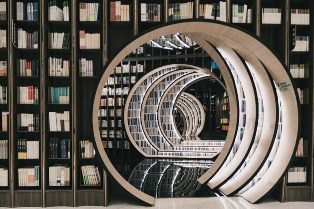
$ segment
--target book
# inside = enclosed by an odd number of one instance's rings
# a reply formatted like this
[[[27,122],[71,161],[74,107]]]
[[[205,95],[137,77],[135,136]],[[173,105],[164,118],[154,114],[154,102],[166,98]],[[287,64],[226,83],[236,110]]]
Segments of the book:
[[[7,18],[7,7],[6,2],[0,2],[0,20],[3,21],[4,19],[4,22]]]
[[[38,31],[30,32],[25,31],[23,28],[18,28],[17,31],[17,47],[22,49],[23,48],[34,49],[38,49],[39,38],[39,34]]]
[[[51,104],[69,104],[70,102],[70,87],[48,87],[48,103]]]
[[[49,151],[48,153],[49,159],[70,159],[71,157],[71,140],[69,139],[49,138]]]
[[[69,33],[59,32],[49,32],[48,35],[48,45],[49,49],[69,49],[70,47],[70,35]]]
[[[51,77],[69,77],[70,75],[70,60],[62,59],[64,58],[49,57],[48,60],[48,75]]]
[[[39,153],[39,141],[32,141],[25,139],[18,139],[17,142],[17,153],[18,159],[39,159],[40,154]]]
[[[20,132],[28,132],[39,131],[39,114],[25,113],[21,113],[17,114],[17,131]]]
[[[7,104],[7,86],[4,86],[0,85],[0,104]]]
[[[9,116],[9,112],[1,112],[1,124],[0,129],[1,127],[0,131],[5,132],[9,131],[8,130],[8,124]]]
[[[290,72],[293,78],[308,78],[309,76],[309,65],[307,64],[290,64]]]
[[[249,5],[246,4],[242,5],[236,4],[232,4],[232,23],[252,23],[252,9],[247,6]]]
[[[81,21],[99,21],[99,3],[91,3],[81,2],[79,5],[80,22]]]
[[[310,23],[310,9],[291,9],[291,24],[294,25],[309,25]]]
[[[8,159],[8,140],[5,140],[1,139],[0,142],[0,159]]]
[[[80,58],[79,63],[79,75],[82,77],[86,77],[93,76],[94,74],[94,62],[93,60],[89,60],[86,58]]]
[[[161,9],[160,4],[148,3],[141,3],[140,8],[141,9],[140,14],[141,14],[140,19],[143,22],[160,22],[161,20]]]
[[[69,2],[67,1],[65,1],[61,4],[57,4],[59,3],[55,0],[51,0],[53,1],[48,2],[48,21],[69,21]]]
[[[65,166],[59,165],[61,166],[50,166],[49,169],[49,186],[54,187],[70,186],[71,176],[70,171],[71,173],[70,168],[69,166]]]
[[[83,159],[90,158],[94,158],[96,153],[94,147],[93,142],[89,140],[81,140],[80,143],[80,157]]]
[[[38,21],[39,11],[39,3],[37,2],[16,2],[16,20],[20,21],[24,20],[31,21]]]
[[[100,33],[86,33],[86,32],[82,30],[81,29],[79,33],[80,39],[80,49],[100,49]]]
[[[18,86],[17,89],[17,103],[20,104],[38,104],[39,102],[39,91],[37,86]]]
[[[7,46],[7,31],[5,30],[0,30],[0,48],[6,48]]]
[[[130,5],[126,4],[124,4],[120,1],[110,1],[110,20],[111,22],[118,21],[130,21]]]
[[[8,168],[6,168],[0,167],[0,187],[8,187],[8,178],[9,180],[8,176],[9,178],[8,173],[9,175],[8,171]]]
[[[70,113],[69,111],[65,111],[60,113],[56,112],[49,112],[49,131],[52,132],[69,132],[70,130]]]
[[[18,168],[18,186],[21,187],[35,187],[40,185],[40,167],[38,166],[33,166],[35,167],[23,168]]]
[[[81,173],[82,177],[81,186],[97,186],[101,184],[101,180],[99,172],[99,168],[93,165],[83,165],[85,166],[81,166]]]
[[[38,76],[39,70],[39,64],[37,59],[30,60],[26,59],[18,59],[17,62],[16,67],[17,71],[17,75],[19,76],[30,77]]]
[[[288,173],[287,177],[288,179],[288,183],[306,183],[307,181],[307,168],[305,167],[292,167],[288,169]]]
[[[168,12],[169,16],[169,19],[172,21],[180,20],[184,19],[188,19],[193,18],[194,12],[194,2],[186,2],[184,3],[177,3],[169,4]]]
[[[296,36],[295,39],[295,45],[293,49],[291,50],[294,52],[308,52],[310,49],[310,45],[309,45],[310,43],[309,36]]]
[[[0,76],[7,76],[7,61],[5,60],[0,60]]]
[[[281,20],[282,14],[281,8],[262,8],[262,24],[281,24]]]

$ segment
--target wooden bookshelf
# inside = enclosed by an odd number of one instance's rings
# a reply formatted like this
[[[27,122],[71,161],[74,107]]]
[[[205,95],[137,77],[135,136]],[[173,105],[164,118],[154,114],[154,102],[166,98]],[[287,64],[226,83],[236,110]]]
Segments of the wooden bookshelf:
[[[84,0],[77,1],[73,0],[20,0],[25,4],[38,2],[38,18],[17,18],[17,0],[0,0],[0,2],[6,2],[6,19],[0,19],[0,30],[7,30],[7,46],[0,49],[0,61],[7,61],[7,75],[0,75],[0,86],[7,86],[7,104],[0,104],[0,112],[9,112],[8,123],[8,131],[0,131],[0,139],[8,140],[8,151],[9,155],[7,159],[0,159],[0,168],[8,168],[8,186],[0,187],[0,206],[8,207],[31,206],[67,206],[106,205],[108,201],[107,192],[108,188],[106,173],[97,152],[93,158],[84,159],[81,157],[80,142],[86,140],[90,140],[96,150],[91,121],[93,96],[105,64],[115,56],[117,52],[137,35],[168,22],[172,22],[169,12],[169,4],[193,2],[193,19],[200,18],[200,5],[219,3],[215,0],[136,0],[130,1],[122,0],[121,3],[129,6],[129,13],[128,18],[119,21],[110,19],[112,11],[110,7],[112,1]],[[311,1],[301,0],[282,0],[274,2],[270,0],[226,0],[226,22],[258,36],[287,66],[305,64],[304,76],[294,76],[293,81],[298,88],[308,91],[305,103],[300,105],[302,122],[300,136],[307,144],[304,148],[308,155],[296,157],[291,167],[305,167],[307,171],[306,182],[298,183],[289,183],[287,175],[281,183],[282,194],[280,198],[282,201],[301,200],[313,200],[313,123],[313,37],[314,5]],[[177,55],[169,51],[144,46],[141,53],[130,54],[122,63],[131,66],[142,64],[145,72],[115,73],[113,77],[130,80],[133,75],[138,79],[150,70],[169,63],[185,63],[210,68],[210,62],[208,56],[202,51],[193,51],[187,48],[184,53]],[[49,166],[66,165],[70,167],[70,185],[66,186],[53,187],[49,186]],[[17,139],[26,139],[39,141],[40,159],[18,159],[17,152]],[[31,187],[18,186],[18,168],[40,166],[40,179],[39,186]],[[50,138],[67,139],[71,141],[70,158],[49,158],[49,150]],[[70,128],[68,132],[60,131],[55,132],[49,130],[49,112],[63,112],[70,111]],[[17,131],[17,116],[21,113],[31,113],[39,115],[39,131]],[[30,33],[38,30],[38,48],[27,48],[18,47],[17,31],[19,27]],[[38,104],[20,104],[18,100],[17,87],[38,86]],[[100,175],[100,183],[96,185],[83,185],[81,166],[92,165],[98,167]],[[49,87],[69,87],[69,104],[57,104],[49,102]],[[233,23],[233,4],[245,5],[252,10],[252,23]],[[141,17],[142,3],[160,5],[160,20],[155,21],[142,21]],[[99,47],[88,49],[80,47],[80,30],[93,34],[100,33]],[[296,29],[296,36],[309,36],[309,51],[290,51],[292,37],[290,31]],[[17,59],[38,60],[38,72],[27,76],[19,74]],[[263,24],[262,19],[263,8],[281,8],[281,24]],[[291,24],[291,9],[310,9],[310,25]],[[57,6],[63,9],[66,4],[69,8],[68,20],[60,19],[48,20],[48,5],[55,1]],[[69,62],[69,73],[52,75],[49,71],[49,57]],[[99,3],[97,17],[83,20],[80,19],[80,3]],[[69,33],[68,47],[50,47],[48,33]],[[128,160],[133,148],[127,149],[115,149],[106,147],[107,153],[113,156],[123,152],[124,160]],[[81,74],[80,67],[82,58],[92,62],[93,73]],[[119,107],[105,107],[106,111],[113,109],[113,116],[106,116],[108,120],[123,120],[123,116],[117,115],[118,109],[123,109],[123,104]],[[118,131],[124,132],[123,124],[119,128],[116,122],[113,128],[115,139]],[[131,83],[122,82],[118,85],[110,86],[113,88],[132,87]],[[122,134],[121,142],[127,142],[126,135]],[[125,98],[125,96],[113,94],[114,98]],[[118,194],[120,190],[112,192],[116,188],[111,188],[110,193]],[[208,114],[215,114],[212,105]],[[128,168],[120,168],[121,172],[128,172]],[[304,195],[298,196],[299,192]]]

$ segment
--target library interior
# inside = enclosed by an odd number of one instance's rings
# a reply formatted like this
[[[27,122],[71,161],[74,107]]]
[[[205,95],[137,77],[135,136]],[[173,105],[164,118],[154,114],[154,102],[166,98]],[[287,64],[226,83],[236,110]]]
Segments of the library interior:
[[[172,199],[184,201],[188,198],[215,201],[209,198],[225,198],[226,204],[236,198],[236,207],[251,208],[270,200],[276,205],[294,202],[302,202],[312,208],[314,199],[314,90],[314,1],[310,0],[35,0],[0,0],[0,207],[78,207],[82,206],[115,207],[115,202],[127,202],[134,206],[157,206],[161,201]],[[173,202],[164,204],[168,209]]]

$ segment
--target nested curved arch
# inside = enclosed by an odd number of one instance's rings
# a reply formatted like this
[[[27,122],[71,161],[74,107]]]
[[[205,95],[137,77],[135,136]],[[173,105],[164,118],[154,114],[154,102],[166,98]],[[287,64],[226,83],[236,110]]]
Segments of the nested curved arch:
[[[181,95],[181,97],[185,97],[189,99],[193,104],[193,105],[197,112],[198,118],[198,125],[196,133],[195,131],[195,136],[198,136],[201,132],[204,127],[205,123],[205,112],[203,107],[201,103],[196,97],[191,94],[184,92]]]
[[[187,128],[185,133],[184,136],[187,137],[191,136],[192,131],[193,127],[193,122],[194,124],[193,118],[194,120],[193,111],[186,105],[187,104],[183,102],[179,99],[180,100],[177,100],[176,104],[181,110],[185,116],[187,120],[186,122],[187,124]]]
[[[230,27],[222,23],[197,21],[190,21],[188,22],[173,23],[147,33],[139,37],[128,45],[108,64],[105,72],[102,77],[96,92],[93,109],[93,129],[98,150],[100,155],[108,170],[121,185],[134,195],[142,200],[154,205],[154,200],[151,196],[144,194],[128,183],[123,178],[115,169],[109,160],[103,148],[101,141],[100,133],[98,129],[98,107],[102,89],[106,81],[110,74],[121,60],[125,57],[135,48],[156,37],[160,37],[161,35],[170,34],[178,32],[183,33],[206,34],[206,36],[214,36],[228,45],[228,47],[233,48],[239,53],[241,57],[247,61],[252,57],[260,60],[265,66],[273,80],[277,83],[286,83],[286,89],[281,89],[278,93],[282,100],[282,113],[284,116],[282,120],[282,133],[279,144],[271,165],[265,173],[257,183],[242,195],[251,202],[255,202],[265,195],[276,183],[282,176],[291,160],[296,143],[299,119],[297,94],[291,82],[289,75],[281,62],[273,55],[271,51],[255,38],[248,35],[240,30]],[[205,47],[198,42],[203,48]]]

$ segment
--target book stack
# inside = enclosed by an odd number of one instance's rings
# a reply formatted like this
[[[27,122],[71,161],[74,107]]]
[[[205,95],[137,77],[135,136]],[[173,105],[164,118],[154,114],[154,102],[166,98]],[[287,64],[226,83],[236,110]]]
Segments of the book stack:
[[[23,76],[27,77],[38,76],[38,69],[39,67],[38,60],[34,59],[32,60],[22,59],[18,59],[16,69],[17,67],[17,72],[18,76]]]
[[[5,86],[1,86],[0,84],[0,104],[7,104],[7,87]]]
[[[29,131],[39,131],[39,114],[23,113],[19,113],[21,114],[17,114],[17,130],[18,132]]]
[[[6,20],[6,13],[7,9],[6,6],[6,2],[0,2],[0,20]]]
[[[141,3],[141,21],[144,22],[160,22],[161,20],[161,13],[160,4],[145,3]]]
[[[0,76],[7,76],[7,61],[0,60]]]
[[[35,166],[31,168],[18,168],[18,186],[21,187],[35,187],[40,185],[40,168],[39,166]]]
[[[288,183],[306,183],[307,179],[307,168],[305,167],[291,167],[293,168],[289,168],[288,173]]]
[[[309,96],[309,89],[303,89],[297,88],[297,91],[299,96],[300,104],[308,104]]]
[[[95,151],[92,141],[88,140],[84,140],[80,141],[80,148],[81,158],[83,159],[90,158],[94,158],[96,153],[95,152]]]
[[[307,156],[307,149],[308,151],[307,141],[302,138],[300,138],[299,141],[296,153],[296,155],[294,156],[301,157]]]
[[[86,33],[85,31],[81,30],[80,31],[80,49],[100,49],[100,33]]]
[[[221,21],[226,22],[226,2],[224,1],[220,1],[219,3],[205,4],[200,4],[200,9],[199,14],[200,18],[209,19],[215,19]]]
[[[49,104],[69,104],[70,100],[70,87],[49,87],[48,96],[49,100]]]
[[[296,36],[295,45],[294,49],[291,51],[298,52],[305,52],[309,51],[309,36]]]
[[[18,139],[17,144],[18,159],[39,159],[39,141],[31,141],[24,139]]]
[[[293,78],[308,78],[309,75],[307,74],[309,73],[308,70],[308,65],[306,64],[290,64],[290,72]]]
[[[130,6],[126,4],[122,4],[121,1],[111,1],[110,4],[110,21],[130,21]]]
[[[70,112],[68,111],[64,111],[63,113],[51,112],[49,112],[49,131],[54,132],[69,132],[70,130]]]
[[[0,168],[0,187],[8,187],[8,169],[6,168]]]
[[[38,2],[27,2],[29,3],[21,2],[17,2],[16,5],[16,19],[19,20],[36,21],[38,21],[39,11],[39,6]],[[26,3],[26,7],[25,5]]]
[[[81,77],[85,77],[92,76],[94,75],[93,70],[93,60],[89,60],[85,58],[81,58],[79,61],[79,74]]]
[[[51,21],[69,21],[69,3],[68,1],[64,1],[62,4],[62,7],[59,7],[56,0],[53,0],[48,3],[48,20]]]
[[[61,58],[51,57],[49,57],[48,60],[48,72],[49,76],[54,77],[69,77],[70,69],[70,60],[65,60]]]
[[[38,43],[39,35],[38,31],[30,32],[28,32],[22,29],[23,28],[18,28],[17,32],[18,38],[18,48],[25,48],[34,49],[38,49]]]
[[[245,3],[244,5],[232,4],[232,22],[235,23],[252,23],[252,9],[248,8],[248,7]]]
[[[38,104],[39,102],[39,100],[38,87],[34,86],[19,86],[21,87],[17,87],[17,103],[20,104]]]
[[[178,3],[170,4],[169,7],[168,11],[169,17],[170,20],[173,21],[185,19],[193,18],[193,10],[194,2],[188,2],[184,3]]]
[[[0,159],[8,159],[8,140],[0,140]]]
[[[294,25],[309,25],[310,23],[310,10],[308,9],[291,9],[291,24]]]
[[[100,185],[101,181],[101,180],[98,167],[97,167],[93,165],[87,165],[85,166],[81,166],[82,176],[82,186],[95,186]]]
[[[50,49],[69,49],[70,47],[70,34],[68,33],[60,32],[54,32],[50,33],[49,31],[48,36],[49,43],[48,44]]]
[[[49,167],[49,186],[70,186],[70,167],[66,166],[53,166]]]
[[[263,8],[262,11],[262,24],[281,24],[281,16],[282,18],[281,12],[281,8]]]
[[[1,124],[0,129],[1,127],[0,131],[2,132],[4,132],[8,131],[8,126],[9,112],[2,112],[1,115]]]
[[[7,35],[6,30],[0,30],[0,48],[6,48],[7,44],[7,36],[6,38]]]
[[[71,141],[70,139],[66,139],[50,138],[49,145],[49,159],[59,159],[57,158],[66,159],[70,159],[71,157]]]
[[[101,99],[100,105],[101,107],[108,106],[122,106],[122,102],[124,99],[119,97],[117,98],[107,98]]]
[[[81,2],[79,6],[80,12],[80,21],[98,21],[99,11],[99,3],[83,3]]]

